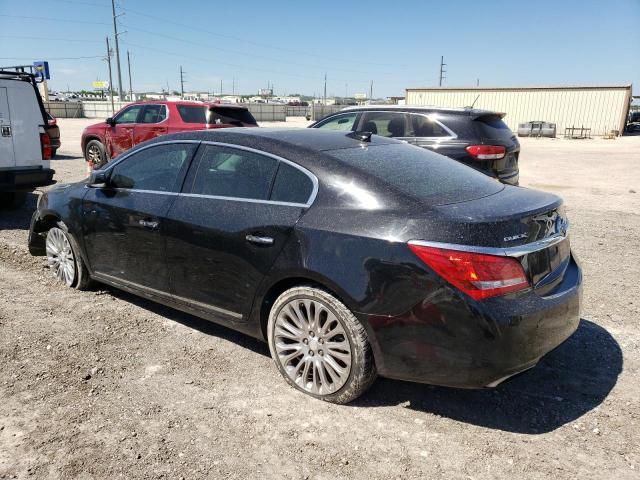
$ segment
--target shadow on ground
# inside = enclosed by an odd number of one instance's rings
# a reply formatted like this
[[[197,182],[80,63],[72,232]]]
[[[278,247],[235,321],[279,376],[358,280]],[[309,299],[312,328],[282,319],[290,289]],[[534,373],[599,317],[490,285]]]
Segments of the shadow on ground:
[[[622,352],[617,342],[605,329],[590,321],[582,319],[576,332],[567,341],[544,357],[536,367],[513,378],[493,389],[477,390],[467,390],[433,386],[379,378],[369,391],[349,405],[370,408],[402,405],[413,410],[434,414],[478,426],[517,433],[538,434],[552,431],[580,417],[601,404],[615,385],[623,365]],[[270,356],[266,343],[230,329],[109,287],[110,294],[206,334],[222,338],[264,356]]]
[[[355,401],[352,405],[373,407],[406,404],[406,408],[431,413],[463,422],[493,429],[519,433],[534,434],[550,432],[580,417],[602,403],[614,386],[622,370],[623,360],[621,349],[615,339],[603,328],[592,322],[582,319],[576,333],[559,347],[544,357],[536,367],[513,378],[494,389],[478,390],[466,390],[422,385],[383,379],[378,380],[369,393]]]
[[[27,193],[25,204],[16,209],[0,208],[0,230],[21,229],[29,229],[31,217],[37,206],[38,194],[34,193]]]

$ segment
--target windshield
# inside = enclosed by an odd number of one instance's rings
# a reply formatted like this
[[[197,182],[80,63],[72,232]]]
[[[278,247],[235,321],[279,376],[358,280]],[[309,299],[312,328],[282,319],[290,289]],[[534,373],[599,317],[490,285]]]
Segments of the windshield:
[[[467,166],[443,156],[417,147],[404,144],[388,144],[384,145],[334,150],[325,152],[343,161],[347,164],[389,185],[395,189],[430,205],[439,205],[466,201],[491,195],[502,190],[504,186],[497,181]]]

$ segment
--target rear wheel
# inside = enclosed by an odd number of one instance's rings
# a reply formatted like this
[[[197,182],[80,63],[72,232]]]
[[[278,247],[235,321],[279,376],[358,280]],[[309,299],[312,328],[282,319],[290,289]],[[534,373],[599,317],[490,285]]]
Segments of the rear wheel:
[[[88,288],[91,282],[88,272],[71,236],[66,231],[64,224],[58,224],[58,227],[53,227],[47,232],[46,243],[46,249],[47,261],[49,266],[57,280],[70,287],[76,288],[80,290],[84,290]]]
[[[88,142],[85,148],[85,158],[87,162],[91,164],[93,169],[96,169],[101,167],[107,163],[107,158],[104,146],[100,141],[96,140],[92,140]]]
[[[335,403],[343,404],[352,401],[366,391],[377,377],[372,352],[365,329],[344,304],[326,291],[311,287],[297,287],[286,291],[275,302],[270,313],[267,329],[271,355],[284,378],[295,388],[316,398]]]

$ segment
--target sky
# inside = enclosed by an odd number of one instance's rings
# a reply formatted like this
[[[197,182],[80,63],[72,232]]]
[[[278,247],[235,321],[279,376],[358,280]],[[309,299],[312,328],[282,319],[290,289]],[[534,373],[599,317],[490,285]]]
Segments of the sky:
[[[441,55],[447,67],[443,86],[531,86],[549,85],[634,84],[638,93],[640,85],[640,0],[521,0],[379,1],[277,1],[116,0],[123,88],[128,91],[126,51],[130,51],[133,91],[180,90],[180,65],[184,70],[185,89],[219,93],[221,80],[224,93],[254,94],[272,84],[277,95],[293,94],[322,95],[326,72],[328,97],[368,93],[373,81],[373,97],[402,96],[406,87],[438,86]],[[108,80],[105,37],[109,36],[113,46],[112,0],[0,0],[0,65],[29,64],[37,60],[49,60],[51,75],[50,88],[56,91],[90,89],[93,80]],[[117,87],[117,69],[113,60],[113,79]]]

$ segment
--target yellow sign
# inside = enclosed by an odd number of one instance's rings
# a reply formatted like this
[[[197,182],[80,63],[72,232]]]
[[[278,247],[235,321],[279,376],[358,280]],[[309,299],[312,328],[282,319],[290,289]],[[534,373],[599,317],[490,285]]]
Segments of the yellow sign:
[[[94,81],[93,80],[92,85],[94,89],[107,89],[109,85],[109,82],[105,81]]]

